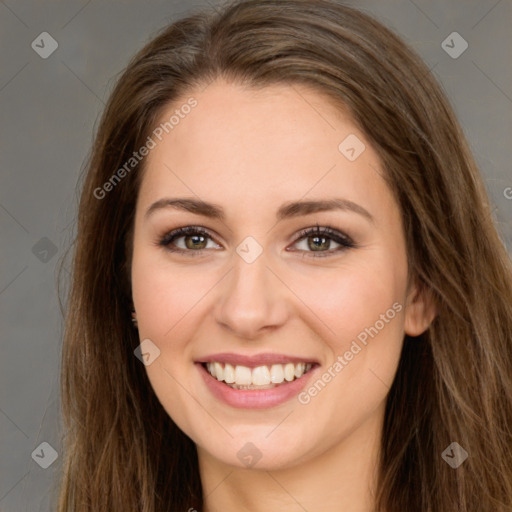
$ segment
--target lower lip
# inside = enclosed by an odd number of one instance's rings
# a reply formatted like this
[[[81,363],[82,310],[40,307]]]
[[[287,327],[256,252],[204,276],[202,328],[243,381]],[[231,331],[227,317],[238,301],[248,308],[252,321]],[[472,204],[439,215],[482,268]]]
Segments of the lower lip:
[[[205,369],[201,363],[195,363],[199,370],[208,388],[216,398],[233,407],[251,409],[261,409],[273,407],[283,403],[299,394],[301,390],[305,387],[311,376],[320,366],[314,367],[301,377],[290,382],[283,383],[273,388],[262,390],[237,390],[230,387],[215,378]]]

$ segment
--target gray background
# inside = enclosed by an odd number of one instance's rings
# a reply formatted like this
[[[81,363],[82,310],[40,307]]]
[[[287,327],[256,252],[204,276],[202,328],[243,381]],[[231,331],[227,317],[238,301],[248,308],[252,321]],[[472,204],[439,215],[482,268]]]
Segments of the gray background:
[[[59,307],[56,288],[56,267],[74,236],[78,178],[87,155],[100,114],[116,78],[131,56],[159,29],[196,6],[208,5],[206,1],[47,1],[9,0],[0,2],[0,260],[1,367],[0,372],[0,511],[52,511],[49,499],[61,456],[45,470],[31,456],[42,442],[48,442],[60,456],[59,433],[60,429],[58,381],[63,320]],[[512,0],[466,1],[387,0],[347,2],[367,11],[398,32],[425,60],[443,86],[461,122],[486,181],[499,229],[510,254],[512,235],[512,177],[511,166],[512,118],[511,42]],[[59,43],[56,51],[43,60],[30,45],[43,32],[48,32]],[[470,45],[458,58],[452,58],[440,44],[456,30]],[[209,5],[221,5],[212,0]]]

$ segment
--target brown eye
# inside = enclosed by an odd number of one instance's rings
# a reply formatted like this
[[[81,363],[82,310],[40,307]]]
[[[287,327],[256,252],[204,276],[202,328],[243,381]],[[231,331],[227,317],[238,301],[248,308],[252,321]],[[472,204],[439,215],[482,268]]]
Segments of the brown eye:
[[[296,244],[305,240],[307,249],[300,249],[312,253],[311,256],[328,256],[350,248],[354,248],[355,246],[354,242],[346,235],[329,227],[320,228],[317,226],[314,228],[309,228],[302,231],[301,230],[300,237],[295,243]],[[339,245],[339,247],[334,249],[330,249],[333,242]]]
[[[158,241],[158,245],[165,247],[168,250],[172,252],[186,252],[195,255],[203,252],[203,250],[208,248],[207,245],[209,240],[213,240],[210,234],[205,230],[203,228],[191,226],[180,228],[170,232],[165,235]],[[180,246],[175,242],[181,239],[184,239],[184,245]]]
[[[206,247],[205,241],[206,237],[204,235],[198,234],[200,235],[189,235],[183,236],[184,240],[185,240],[185,244],[188,249],[202,249]]]

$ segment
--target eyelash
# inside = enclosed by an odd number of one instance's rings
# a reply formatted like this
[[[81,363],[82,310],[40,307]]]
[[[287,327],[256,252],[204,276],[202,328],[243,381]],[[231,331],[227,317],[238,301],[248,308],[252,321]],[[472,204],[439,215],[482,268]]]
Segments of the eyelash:
[[[299,232],[299,238],[293,243],[295,244],[311,236],[318,236],[332,240],[341,245],[337,249],[326,251],[303,251],[306,253],[311,253],[312,257],[326,257],[342,251],[356,247],[356,245],[349,236],[334,229],[328,226],[320,228],[317,224],[315,228],[307,228]],[[167,233],[157,241],[157,245],[162,246],[168,251],[176,253],[191,253],[190,255],[196,257],[205,250],[194,250],[175,248],[170,247],[170,244],[180,237],[198,234],[213,239],[207,230],[198,226],[188,226],[179,228]]]

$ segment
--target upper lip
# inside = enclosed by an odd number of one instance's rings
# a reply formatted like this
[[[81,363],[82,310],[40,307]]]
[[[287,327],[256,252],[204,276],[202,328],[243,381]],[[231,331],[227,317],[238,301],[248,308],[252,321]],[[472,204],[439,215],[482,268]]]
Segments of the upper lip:
[[[216,353],[196,360],[197,363],[220,362],[230,364],[234,366],[238,365],[250,367],[254,367],[272,364],[300,363],[302,362],[307,363],[318,364],[317,361],[308,357],[293,356],[284,354],[268,353],[263,353],[250,356],[232,353]]]

